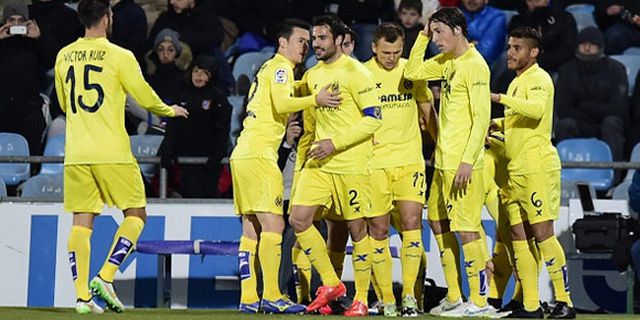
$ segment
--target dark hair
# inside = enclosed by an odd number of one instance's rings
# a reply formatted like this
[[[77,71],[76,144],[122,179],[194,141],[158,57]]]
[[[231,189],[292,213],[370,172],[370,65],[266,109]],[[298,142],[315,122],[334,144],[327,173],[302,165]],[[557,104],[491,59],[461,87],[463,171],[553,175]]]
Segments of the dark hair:
[[[293,18],[287,18],[281,22],[278,26],[277,30],[277,35],[276,39],[282,38],[289,39],[293,32],[293,28],[300,28],[306,30],[312,29],[311,28],[310,24],[305,21],[299,19]]]
[[[350,35],[351,39],[352,42],[356,43],[358,39],[358,35],[357,34],[352,28],[345,24],[344,26],[343,24],[345,38],[347,36],[345,35]]]
[[[513,30],[509,33],[509,37],[517,38],[526,40],[531,48],[540,48],[542,43],[542,38],[540,32],[534,28],[526,26],[524,27],[520,27]]]
[[[467,26],[466,20],[464,15],[459,8],[452,7],[444,7],[435,12],[431,17],[429,21],[429,24],[433,22],[439,22],[444,24],[448,26],[453,30],[457,27],[461,28],[462,34],[466,37],[468,37]]]
[[[420,16],[422,15],[423,5],[421,0],[401,0],[401,1],[398,8],[399,13],[402,9],[409,10],[413,9],[417,11]]]
[[[81,0],[78,5],[78,16],[80,21],[85,28],[90,28],[96,26],[104,16],[109,14],[110,6],[109,0]]]
[[[341,19],[334,15],[324,14],[326,15],[315,16],[312,20],[312,27],[318,26],[322,26],[324,25],[328,26],[335,40],[339,36],[344,36],[346,32],[345,28],[345,24],[341,20]]]
[[[381,39],[385,39],[388,42],[392,43],[396,42],[398,38],[402,38],[404,42],[405,35],[403,28],[398,25],[397,23],[386,22],[381,24],[375,29],[373,42],[376,43]]]

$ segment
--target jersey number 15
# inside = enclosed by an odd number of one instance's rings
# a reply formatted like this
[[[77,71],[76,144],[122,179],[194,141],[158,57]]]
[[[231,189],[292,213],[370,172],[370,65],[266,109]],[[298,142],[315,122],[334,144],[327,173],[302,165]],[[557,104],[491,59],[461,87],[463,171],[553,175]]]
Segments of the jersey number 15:
[[[97,111],[103,103],[104,99],[104,91],[101,85],[97,83],[91,83],[90,78],[90,72],[102,72],[102,67],[88,64],[84,66],[84,74],[83,78],[84,86],[84,90],[88,91],[95,90],[97,93],[97,98],[95,103],[91,106],[84,104],[83,95],[79,95],[77,98],[80,108],[88,112],[92,113]],[[74,66],[70,66],[67,72],[65,83],[71,82],[71,92],[70,103],[72,112],[77,114],[76,101],[76,82]]]

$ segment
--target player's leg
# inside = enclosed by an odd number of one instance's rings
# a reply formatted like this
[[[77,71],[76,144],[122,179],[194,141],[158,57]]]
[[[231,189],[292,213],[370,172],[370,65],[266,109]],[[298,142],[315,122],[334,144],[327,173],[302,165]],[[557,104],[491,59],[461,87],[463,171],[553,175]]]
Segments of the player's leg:
[[[448,208],[445,202],[444,191],[444,172],[441,170],[435,170],[429,195],[427,210],[427,215],[430,227],[433,233],[439,248],[440,260],[446,283],[448,288],[447,295],[440,303],[429,312],[433,315],[439,315],[445,312],[462,306],[462,299],[460,274],[460,254],[459,245],[456,236],[450,230],[450,224],[447,213]]]
[[[303,252],[309,259],[312,265],[318,272],[324,285],[318,289],[315,300],[307,307],[307,311],[312,312],[322,307],[331,301],[345,294],[346,288],[334,271],[328,255],[326,243],[319,231],[313,225],[314,218],[318,209],[322,206],[331,207],[332,188],[333,184],[331,175],[315,169],[302,169],[296,189],[306,192],[296,192],[292,200],[293,205],[289,219],[290,224],[295,232]]]
[[[90,242],[95,214],[99,212],[104,204],[100,198],[98,187],[92,176],[89,166],[70,165],[65,167],[64,174],[65,191],[64,196],[64,211],[74,212],[73,223],[68,240],[68,250],[70,266],[76,292],[76,313],[102,313],[103,309],[93,302],[89,286],[89,275],[91,246]]]
[[[536,208],[529,208],[527,212],[532,231],[554,288],[556,306],[548,318],[555,319],[566,319],[575,318],[576,314],[570,296],[568,272],[564,250],[558,240],[555,234],[553,222],[558,219],[560,203],[560,171],[554,171],[545,174],[533,175],[527,182],[530,186],[538,191],[536,195],[532,193],[531,198],[531,204]]]
[[[354,273],[356,292],[353,302],[349,309],[345,311],[344,316],[364,316],[368,314],[368,292],[370,284],[371,275],[372,253],[371,242],[367,233],[367,224],[364,218],[353,219],[347,222],[353,245],[353,249],[352,258]]]
[[[269,213],[256,213],[255,216],[260,223],[261,229],[258,244],[258,256],[263,275],[263,300],[272,301],[276,301],[282,298],[282,294],[279,288],[279,273],[281,258],[282,233],[284,229],[284,221],[281,215]]]
[[[258,247],[259,234],[261,230],[260,225],[255,215],[242,215],[242,235],[240,239],[238,254],[238,265],[240,273],[241,294],[239,308],[240,312],[251,313],[258,313],[260,305],[260,299],[257,292],[257,283],[258,275],[257,271],[259,267],[256,255]]]
[[[372,270],[381,293],[385,316],[397,316],[396,307],[396,303],[392,285],[392,273],[393,271],[392,260],[389,248],[389,232],[390,214],[373,217],[368,219],[369,237],[372,249]]]
[[[338,277],[342,277],[345,256],[346,254],[346,246],[349,234],[347,223],[346,221],[337,219],[328,216],[325,220],[327,227],[327,247],[331,263]]]
[[[465,260],[464,262],[470,290],[469,301],[464,308],[443,313],[443,316],[485,316],[492,311],[487,304],[488,283],[486,265],[488,254],[487,246],[481,235],[481,214],[485,196],[482,170],[474,170],[471,179],[464,189],[459,189],[454,186],[455,171],[445,171],[444,195],[447,195],[451,231],[457,233],[461,239]]]

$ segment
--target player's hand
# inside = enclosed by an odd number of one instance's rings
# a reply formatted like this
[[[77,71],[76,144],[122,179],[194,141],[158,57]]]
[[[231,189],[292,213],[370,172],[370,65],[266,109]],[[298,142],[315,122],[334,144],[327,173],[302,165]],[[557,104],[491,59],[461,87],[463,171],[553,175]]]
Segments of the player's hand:
[[[40,37],[41,33],[39,28],[35,20],[30,20],[26,22],[27,32],[25,36],[31,38],[36,39]]]
[[[328,91],[332,84],[329,84],[324,87],[316,94],[315,101],[318,106],[337,107],[341,104],[342,99],[340,96],[340,92],[334,92]]]
[[[427,22],[424,27],[422,31],[422,35],[426,36],[427,37],[431,38],[431,31],[429,27],[430,23],[429,24],[430,16],[429,18],[425,20]]]
[[[286,135],[286,142],[289,146],[293,146],[294,143],[296,138],[300,137],[300,136],[302,132],[302,128],[300,125],[299,121],[290,121],[288,125]]]
[[[492,93],[490,94],[491,98],[491,101],[496,103],[500,103],[501,97],[501,95],[496,93]]]
[[[461,162],[458,168],[456,175],[455,174],[454,185],[459,189],[465,189],[468,183],[470,183],[473,170],[473,165],[468,163],[462,162]]]
[[[336,149],[331,139],[324,139],[317,141],[313,142],[308,155],[310,158],[320,160],[324,159],[328,157],[335,152]]]
[[[172,105],[171,107],[175,112],[175,117],[182,117],[186,119],[188,118],[189,114],[189,112],[184,108],[180,106],[176,105]]]
[[[5,24],[0,27],[0,40],[8,38],[14,35],[9,34],[10,26],[9,24]]]

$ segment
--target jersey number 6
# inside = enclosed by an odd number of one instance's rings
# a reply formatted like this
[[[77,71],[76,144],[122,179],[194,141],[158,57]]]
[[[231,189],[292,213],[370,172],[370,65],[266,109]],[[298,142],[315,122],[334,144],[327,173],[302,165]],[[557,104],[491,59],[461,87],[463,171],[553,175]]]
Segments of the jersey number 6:
[[[90,72],[102,72],[102,67],[88,64],[84,66],[84,90],[86,91],[95,90],[97,93],[97,97],[96,101],[93,105],[89,106],[84,103],[83,95],[78,95],[78,103],[83,110],[92,113],[97,111],[103,103],[104,99],[104,91],[101,85],[97,83],[90,83]],[[73,113],[77,113],[76,102],[76,83],[74,66],[70,66],[66,76],[65,83],[71,82],[71,100],[70,98],[71,109]]]

